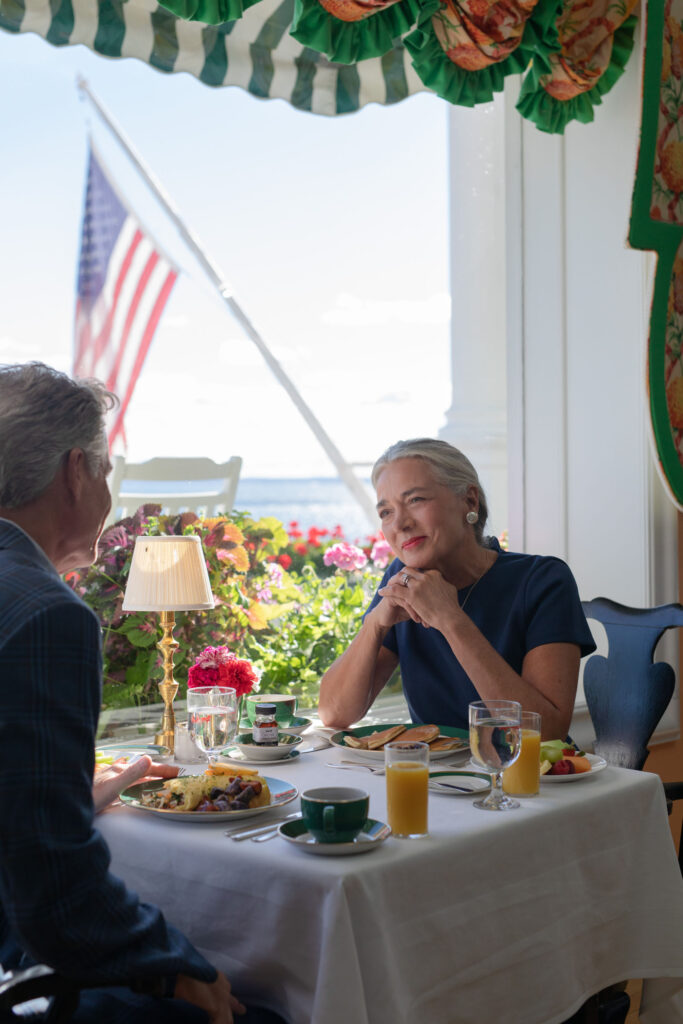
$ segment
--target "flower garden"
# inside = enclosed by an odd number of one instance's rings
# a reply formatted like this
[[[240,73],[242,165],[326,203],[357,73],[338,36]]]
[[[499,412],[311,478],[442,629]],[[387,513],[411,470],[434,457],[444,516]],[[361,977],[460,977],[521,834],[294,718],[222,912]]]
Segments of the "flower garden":
[[[184,697],[188,676],[211,657],[206,648],[226,648],[231,657],[216,660],[214,669],[232,674],[263,692],[294,693],[305,706],[316,706],[320,676],[355,636],[362,614],[393,554],[381,534],[367,537],[362,545],[348,543],[340,527],[330,530],[314,527],[303,533],[293,521],[287,528],[276,518],[253,519],[247,513],[235,512],[229,517],[199,519],[193,512],[163,516],[159,505],[144,505],[132,516],[113,525],[102,534],[97,562],[85,571],[68,573],[64,579],[96,613],[103,627],[103,708],[115,709],[159,702],[157,684],[162,678],[161,657],[155,645],[161,636],[158,613],[122,613],[121,607],[136,537],[141,535],[196,534],[202,539],[215,605],[213,612],[177,612],[174,634],[180,645],[174,660],[174,675],[180,686],[179,697]],[[397,678],[392,688],[401,689]]]

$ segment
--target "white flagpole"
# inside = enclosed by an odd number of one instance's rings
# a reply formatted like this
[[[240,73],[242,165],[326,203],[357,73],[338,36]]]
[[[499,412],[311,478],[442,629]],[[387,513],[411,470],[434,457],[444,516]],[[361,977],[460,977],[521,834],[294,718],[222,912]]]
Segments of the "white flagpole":
[[[365,488],[301,395],[279,362],[273,355],[251,321],[232,295],[232,291],[215,262],[207,255],[196,237],[185,224],[172,200],[95,96],[84,78],[78,77],[77,82],[78,90],[89,99],[99,116],[117,139],[137,169],[153,191],[175,225],[184,241],[196,257],[206,274],[235,318],[258,349],[265,361],[300,413],[336,469],[338,474],[365,513],[373,529],[377,526],[376,511],[370,496]]]

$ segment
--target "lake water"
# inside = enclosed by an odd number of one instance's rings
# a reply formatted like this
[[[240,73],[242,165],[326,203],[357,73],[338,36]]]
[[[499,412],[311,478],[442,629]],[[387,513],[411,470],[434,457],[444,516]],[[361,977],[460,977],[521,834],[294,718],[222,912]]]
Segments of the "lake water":
[[[286,525],[295,520],[303,532],[312,526],[333,530],[335,526],[341,525],[346,539],[350,541],[363,540],[379,529],[379,522],[371,526],[365,514],[343,483],[337,478],[275,479],[246,478],[239,481],[235,505],[238,510],[248,512],[255,518],[273,515]],[[374,492],[368,480],[363,481],[374,501]]]

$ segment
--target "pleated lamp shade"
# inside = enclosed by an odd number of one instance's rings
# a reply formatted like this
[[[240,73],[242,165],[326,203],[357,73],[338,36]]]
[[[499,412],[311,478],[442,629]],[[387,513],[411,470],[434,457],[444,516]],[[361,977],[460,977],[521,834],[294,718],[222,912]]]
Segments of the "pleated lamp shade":
[[[214,608],[214,602],[200,538],[196,536],[141,536],[136,538],[135,546],[122,607],[122,611],[176,611]]]

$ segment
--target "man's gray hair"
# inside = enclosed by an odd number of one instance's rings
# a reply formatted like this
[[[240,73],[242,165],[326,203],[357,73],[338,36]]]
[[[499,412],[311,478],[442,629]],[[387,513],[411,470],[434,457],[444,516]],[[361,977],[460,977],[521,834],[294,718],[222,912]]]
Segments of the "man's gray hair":
[[[64,457],[75,447],[84,450],[88,470],[91,475],[99,474],[106,464],[108,456],[104,419],[107,412],[119,402],[98,380],[76,380],[40,362],[30,362],[23,364],[0,365],[0,506],[9,509],[22,507],[39,497],[52,482]]]
[[[419,438],[399,441],[389,447],[374,464],[371,475],[371,480],[374,487],[383,468],[393,461],[404,458],[421,458],[431,465],[436,482],[448,487],[460,496],[464,496],[470,484],[477,488],[479,501],[479,518],[473,529],[478,542],[482,544],[484,527],[488,518],[488,510],[486,498],[475,468],[466,456],[459,450],[445,441],[431,438]]]

